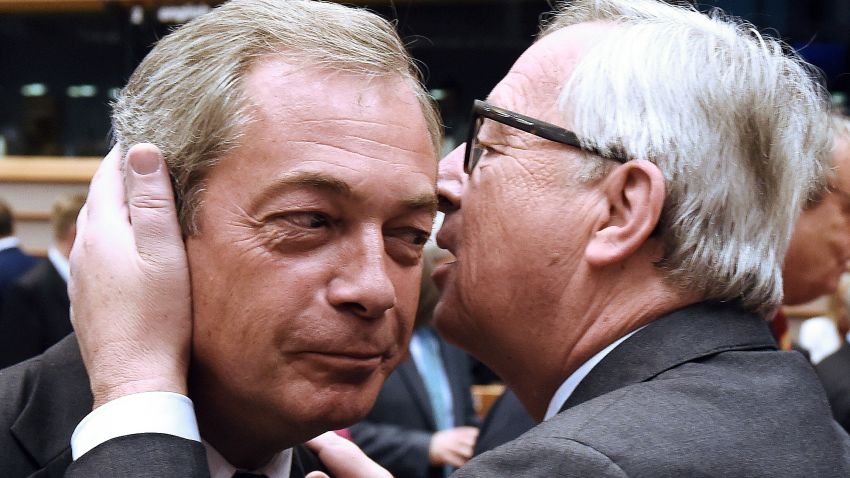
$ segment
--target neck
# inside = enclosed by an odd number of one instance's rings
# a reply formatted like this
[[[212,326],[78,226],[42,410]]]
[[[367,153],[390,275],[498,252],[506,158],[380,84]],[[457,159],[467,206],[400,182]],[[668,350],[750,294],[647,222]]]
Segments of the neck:
[[[695,294],[674,288],[662,277],[662,273],[648,263],[652,270],[638,268],[639,273],[626,273],[620,268],[610,274],[592,271],[572,284],[590,284],[590,287],[570,287],[570,291],[551,313],[557,319],[547,322],[552,325],[545,335],[539,336],[535,354],[528,354],[532,361],[507,366],[497,372],[513,390],[535,420],[542,421],[550,401],[561,384],[584,363],[607,346],[629,333],[675,310],[700,300]]]
[[[193,400],[201,436],[208,443],[234,467],[251,470],[263,467],[279,452],[295,445],[299,441],[282,439],[278,433],[270,437],[264,432],[267,427],[257,424],[253,406],[228,393],[227,387],[213,386],[214,382],[193,370],[189,377],[189,394]],[[286,424],[282,423],[273,428],[278,430],[293,429]]]
[[[67,259],[69,258],[71,249],[73,245],[73,238],[69,239],[62,239],[56,238],[53,244],[55,248],[59,251],[61,255]]]

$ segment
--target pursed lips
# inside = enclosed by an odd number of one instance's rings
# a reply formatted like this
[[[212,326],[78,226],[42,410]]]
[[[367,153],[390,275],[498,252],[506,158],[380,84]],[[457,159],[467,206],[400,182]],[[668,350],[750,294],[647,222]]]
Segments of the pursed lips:
[[[343,362],[359,363],[363,365],[372,364],[376,366],[385,361],[392,359],[395,355],[395,347],[391,347],[387,349],[377,350],[307,350],[299,352],[298,355],[314,356],[320,360],[327,360]]]

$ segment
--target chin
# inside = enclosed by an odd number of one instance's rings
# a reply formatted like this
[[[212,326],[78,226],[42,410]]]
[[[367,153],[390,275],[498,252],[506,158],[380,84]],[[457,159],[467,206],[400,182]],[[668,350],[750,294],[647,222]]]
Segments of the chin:
[[[366,417],[371,410],[377,397],[377,392],[363,391],[359,393],[342,393],[335,397],[317,402],[311,399],[305,402],[313,412],[311,421],[318,433],[345,428],[354,424]]]
[[[344,384],[338,383],[327,385],[327,388],[305,403],[309,407],[316,412],[314,418],[330,423],[327,429],[337,429],[346,427],[363,419],[371,410],[388,374],[381,373],[372,376],[369,380],[356,384]]]

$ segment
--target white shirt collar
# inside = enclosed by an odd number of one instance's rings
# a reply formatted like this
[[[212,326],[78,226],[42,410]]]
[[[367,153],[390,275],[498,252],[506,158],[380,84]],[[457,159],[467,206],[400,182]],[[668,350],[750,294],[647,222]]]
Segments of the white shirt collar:
[[[5,237],[0,239],[0,251],[16,247],[18,247],[20,243],[18,238],[13,236],[8,236],[10,237]]]
[[[556,415],[567,401],[580,383],[599,362],[615,348],[621,343],[643,328],[644,327],[640,327],[615,341],[597,353],[583,364],[566,379],[556,391],[548,406],[546,413],[544,417],[544,421],[549,419]]]
[[[65,280],[66,284],[69,281],[70,271],[68,259],[63,256],[53,245],[48,248],[48,258],[61,277]]]
[[[256,470],[247,470],[252,473],[263,474],[270,478],[289,478],[292,464],[292,448],[282,451],[274,456],[268,464]],[[207,442],[203,441],[205,447],[211,478],[231,478],[237,469],[230,464],[224,457]]]

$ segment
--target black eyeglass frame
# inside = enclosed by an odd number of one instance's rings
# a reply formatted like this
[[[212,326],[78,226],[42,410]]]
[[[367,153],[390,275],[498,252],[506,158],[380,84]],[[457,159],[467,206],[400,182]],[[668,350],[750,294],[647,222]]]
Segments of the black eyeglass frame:
[[[477,135],[484,118],[489,119],[554,142],[571,146],[624,164],[629,159],[617,156],[603,155],[595,149],[583,147],[577,135],[573,132],[556,125],[508,110],[494,106],[482,100],[475,100],[472,109],[464,159],[464,172],[469,175],[474,169],[480,159],[480,155],[473,155],[474,145],[477,139]]]

